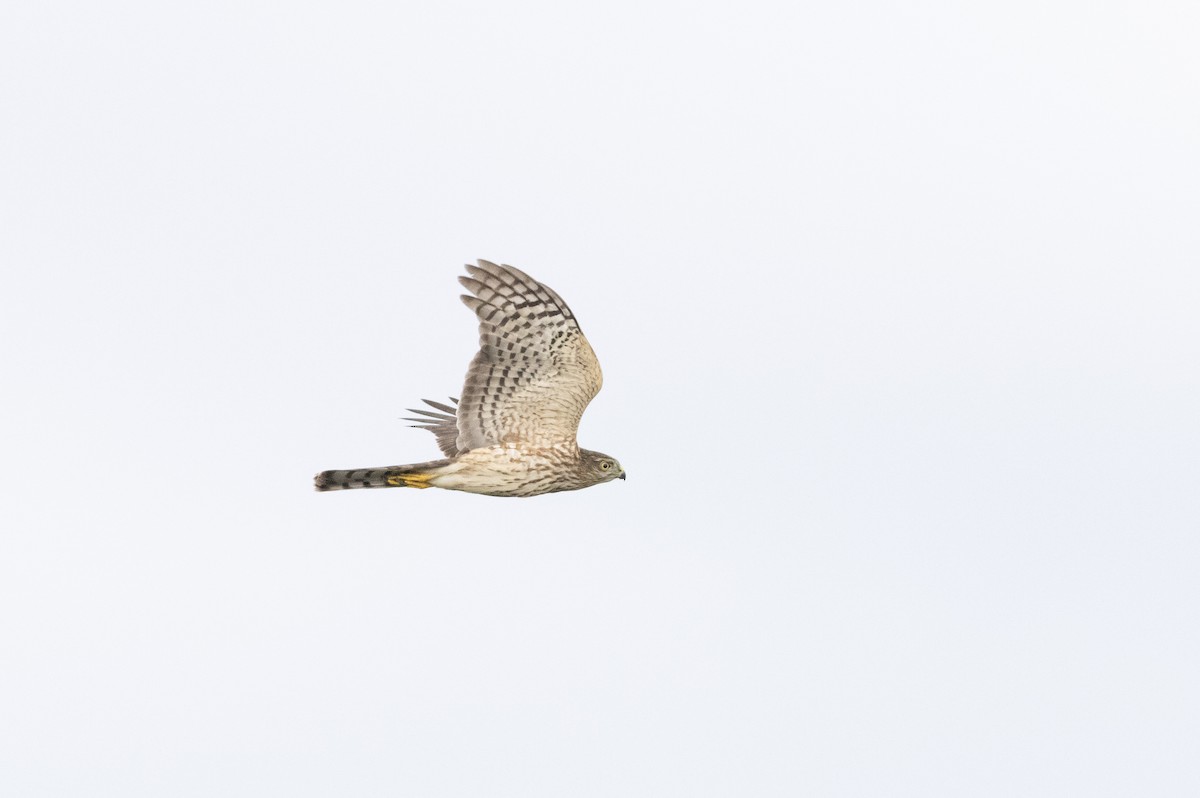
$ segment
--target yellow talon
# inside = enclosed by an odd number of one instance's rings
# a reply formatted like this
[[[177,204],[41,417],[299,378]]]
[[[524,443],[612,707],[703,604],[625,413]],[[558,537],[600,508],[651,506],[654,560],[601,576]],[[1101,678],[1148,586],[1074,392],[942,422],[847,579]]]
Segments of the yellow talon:
[[[432,474],[407,474],[391,476],[387,477],[387,485],[395,487],[409,487],[422,489],[431,487],[429,480]]]

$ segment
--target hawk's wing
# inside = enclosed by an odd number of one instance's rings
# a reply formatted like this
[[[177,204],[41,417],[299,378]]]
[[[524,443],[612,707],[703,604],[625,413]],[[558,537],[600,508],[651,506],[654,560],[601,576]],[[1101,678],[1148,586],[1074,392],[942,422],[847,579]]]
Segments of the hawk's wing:
[[[418,422],[410,426],[429,430],[435,434],[439,448],[447,457],[453,457],[460,453],[457,444],[458,433],[455,407],[431,400],[423,399],[425,403],[439,412],[434,412],[427,410],[409,408],[409,412],[420,414],[420,418],[408,417],[403,420]],[[458,405],[458,399],[450,397],[451,402]]]
[[[469,367],[457,412],[457,450],[464,451],[500,443],[514,443],[526,448],[541,448],[564,444],[575,446],[577,428],[585,407],[601,388],[602,376],[598,361],[567,305],[555,292],[514,267],[482,261],[466,267],[471,276],[458,279],[474,295],[461,298],[479,317],[480,348]]]

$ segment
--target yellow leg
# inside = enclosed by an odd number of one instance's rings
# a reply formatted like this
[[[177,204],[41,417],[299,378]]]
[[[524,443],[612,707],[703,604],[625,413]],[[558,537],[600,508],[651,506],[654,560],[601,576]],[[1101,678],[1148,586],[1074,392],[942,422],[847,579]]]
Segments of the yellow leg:
[[[414,473],[387,477],[387,485],[397,487],[410,487],[422,489],[432,487],[429,483],[429,479],[434,475],[431,474]]]

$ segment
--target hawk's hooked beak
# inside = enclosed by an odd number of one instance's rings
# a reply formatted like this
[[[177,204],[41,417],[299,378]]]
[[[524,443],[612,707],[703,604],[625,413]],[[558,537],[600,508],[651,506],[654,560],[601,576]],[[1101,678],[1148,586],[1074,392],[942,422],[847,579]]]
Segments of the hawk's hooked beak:
[[[623,482],[626,478],[626,474],[625,471],[622,471],[619,475],[619,479],[623,480]]]

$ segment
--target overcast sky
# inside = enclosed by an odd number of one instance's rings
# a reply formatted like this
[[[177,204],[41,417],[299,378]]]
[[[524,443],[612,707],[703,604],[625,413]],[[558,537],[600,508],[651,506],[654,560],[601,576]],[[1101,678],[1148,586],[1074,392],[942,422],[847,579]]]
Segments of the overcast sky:
[[[0,792],[14,796],[1100,796],[1200,794],[1200,367],[1200,11],[1187,3],[463,3],[12,3],[0,15],[0,334],[0,462]],[[556,289],[574,309],[605,370],[605,386],[582,420],[580,443],[620,458],[628,481],[520,501],[433,490],[313,492],[313,472],[431,460],[435,438],[398,420],[419,399],[457,395],[478,338],[455,277],[476,257],[514,264]]]

